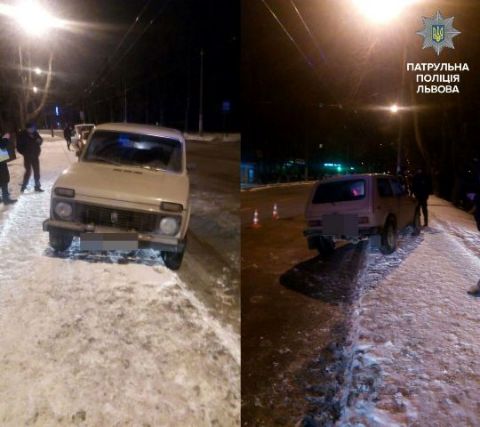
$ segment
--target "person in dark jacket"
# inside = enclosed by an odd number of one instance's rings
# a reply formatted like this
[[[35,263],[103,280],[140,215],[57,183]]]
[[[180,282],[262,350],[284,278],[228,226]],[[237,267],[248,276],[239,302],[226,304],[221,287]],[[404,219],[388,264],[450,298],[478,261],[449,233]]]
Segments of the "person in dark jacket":
[[[10,180],[10,177],[8,168],[7,161],[0,161],[0,184],[2,195],[1,201],[6,205],[15,203],[16,201],[15,199],[11,199],[9,193],[8,188],[8,184]],[[1,137],[0,142],[0,150],[8,150],[10,135],[8,132]]]
[[[64,137],[67,143],[67,147],[69,151],[71,151],[70,149],[71,141],[72,143],[71,139],[73,128],[68,123],[64,129]]]
[[[423,216],[424,222],[424,226],[427,227],[428,225],[428,210],[427,201],[429,196],[432,192],[432,183],[430,177],[424,173],[422,169],[418,169],[417,173],[413,176],[411,189],[413,194],[417,201],[417,206],[416,211],[419,215],[421,209]]]
[[[21,192],[24,192],[30,179],[32,169],[33,169],[35,184],[35,192],[41,192],[45,191],[41,188],[40,179],[40,169],[39,158],[41,151],[41,145],[43,141],[38,132],[34,123],[28,123],[25,130],[22,130],[19,134],[17,140],[17,151],[24,156],[24,164],[25,170],[23,182],[21,186]]]

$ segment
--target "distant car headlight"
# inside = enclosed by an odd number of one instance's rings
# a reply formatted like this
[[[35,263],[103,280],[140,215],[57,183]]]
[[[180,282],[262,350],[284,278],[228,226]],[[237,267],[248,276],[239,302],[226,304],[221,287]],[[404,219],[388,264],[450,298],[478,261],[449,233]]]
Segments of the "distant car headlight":
[[[75,190],[73,189],[58,187],[56,189],[55,187],[54,193],[59,196],[68,197],[74,197],[75,195]]]
[[[73,210],[72,205],[68,203],[64,202],[57,202],[54,209],[55,213],[59,217],[63,219],[68,219],[72,216]]]
[[[161,219],[160,224],[160,230],[163,234],[171,236],[175,235],[178,232],[179,228],[179,222],[176,218],[170,217],[165,217]]]

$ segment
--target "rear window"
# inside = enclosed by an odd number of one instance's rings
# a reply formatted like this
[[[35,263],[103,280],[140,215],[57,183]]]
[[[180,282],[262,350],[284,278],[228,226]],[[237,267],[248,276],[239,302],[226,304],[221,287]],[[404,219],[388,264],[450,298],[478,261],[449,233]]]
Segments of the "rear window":
[[[365,198],[366,188],[365,180],[361,179],[359,180],[350,180],[326,183],[318,185],[313,198],[313,204],[332,203],[361,200]]]

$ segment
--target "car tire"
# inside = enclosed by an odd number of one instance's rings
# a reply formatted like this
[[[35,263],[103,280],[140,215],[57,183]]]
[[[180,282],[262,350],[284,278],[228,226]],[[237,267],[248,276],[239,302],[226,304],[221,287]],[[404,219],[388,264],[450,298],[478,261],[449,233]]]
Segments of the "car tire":
[[[393,253],[396,249],[397,243],[397,232],[394,220],[390,218],[387,221],[382,231],[381,236],[381,244],[380,249],[383,254],[389,254]]]
[[[317,243],[317,250],[320,256],[325,257],[327,257],[333,254],[335,250],[335,243],[332,238],[324,237],[319,237]]]
[[[56,230],[49,230],[49,241],[50,245],[54,250],[56,252],[63,252],[69,248],[73,240],[73,235],[63,232]]]
[[[181,252],[171,252],[163,251],[161,252],[161,256],[164,262],[165,266],[171,270],[178,270],[181,266],[186,246],[186,240],[185,243]]]

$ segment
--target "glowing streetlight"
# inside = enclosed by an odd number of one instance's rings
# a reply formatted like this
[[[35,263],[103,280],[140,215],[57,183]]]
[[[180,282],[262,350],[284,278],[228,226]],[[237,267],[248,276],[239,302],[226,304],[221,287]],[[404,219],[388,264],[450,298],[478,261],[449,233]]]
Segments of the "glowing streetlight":
[[[401,13],[403,9],[416,0],[353,0],[353,2],[360,12],[370,20],[377,23],[385,23],[393,19]]]
[[[34,86],[33,88],[33,92],[36,93],[38,93],[39,90],[38,87]]]
[[[13,18],[26,33],[31,36],[36,37],[45,35],[49,29],[57,27],[57,28],[65,26],[63,21],[53,16],[49,11],[42,7],[38,1],[34,0],[22,0],[14,6],[12,5],[0,4],[0,14]]]
[[[394,105],[391,105],[389,109],[392,114],[396,114],[399,110],[399,108],[397,104],[392,104]]]
[[[42,71],[39,67],[36,67],[34,70],[35,74],[40,75],[41,75]]]

